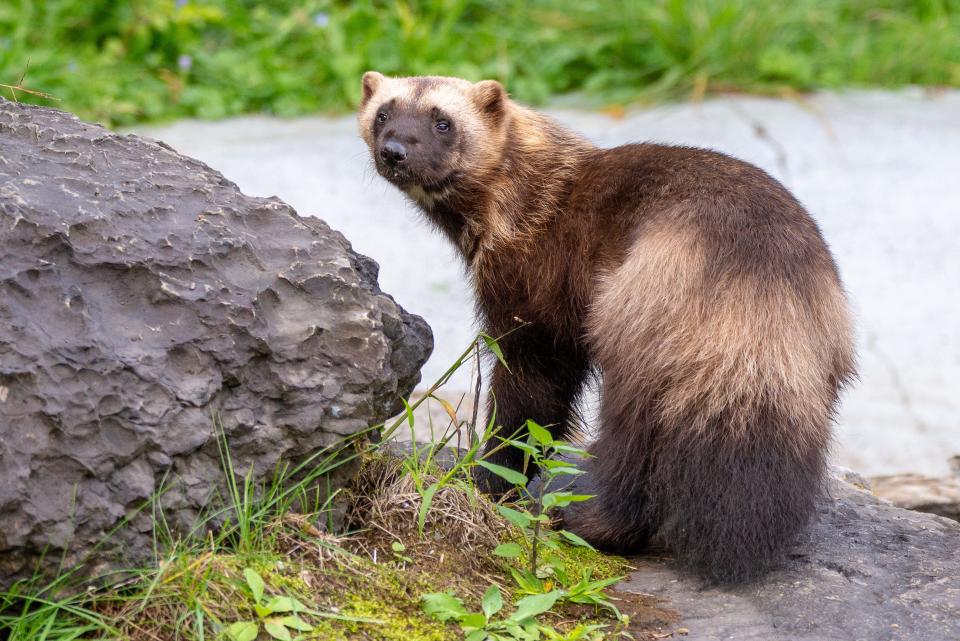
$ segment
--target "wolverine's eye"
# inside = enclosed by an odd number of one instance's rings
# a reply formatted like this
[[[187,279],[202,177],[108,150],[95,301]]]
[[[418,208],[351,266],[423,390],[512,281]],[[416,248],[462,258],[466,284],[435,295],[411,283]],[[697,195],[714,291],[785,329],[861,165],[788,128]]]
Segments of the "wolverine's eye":
[[[441,132],[445,132],[449,131],[450,127],[450,123],[445,120],[438,120],[435,124],[436,129]]]
[[[376,118],[378,123],[383,123],[387,121],[388,117],[386,113],[382,111],[378,113]]]

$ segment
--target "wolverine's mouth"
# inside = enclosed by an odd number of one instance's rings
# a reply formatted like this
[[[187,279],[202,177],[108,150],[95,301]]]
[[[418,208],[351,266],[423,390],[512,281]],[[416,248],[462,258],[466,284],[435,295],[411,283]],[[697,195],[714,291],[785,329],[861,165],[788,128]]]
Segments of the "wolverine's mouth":
[[[399,188],[405,190],[417,187],[430,194],[437,194],[448,191],[457,180],[459,172],[453,171],[440,178],[429,178],[417,175],[401,168],[382,166],[380,172],[383,177]]]
[[[381,163],[377,163],[379,174],[397,187],[402,188],[412,186],[418,182],[410,172],[402,168],[395,167],[391,167]]]
[[[458,176],[458,171],[452,171],[439,180],[427,181],[423,182],[420,186],[428,193],[438,193],[446,191],[453,186]]]

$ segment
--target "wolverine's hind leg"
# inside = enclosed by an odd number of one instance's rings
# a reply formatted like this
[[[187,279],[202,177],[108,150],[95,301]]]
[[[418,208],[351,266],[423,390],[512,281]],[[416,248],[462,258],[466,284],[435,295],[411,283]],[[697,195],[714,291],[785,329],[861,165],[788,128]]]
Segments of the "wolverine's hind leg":
[[[635,407],[617,408],[605,398],[615,394],[615,385],[608,374],[601,397],[601,430],[590,449],[592,457],[587,464],[586,486],[577,491],[595,494],[594,498],[581,504],[575,504],[563,513],[564,527],[578,534],[599,549],[614,553],[627,553],[641,551],[659,528],[659,518],[656,513],[649,486],[651,463],[647,458],[652,450],[654,424],[645,421]]]
[[[495,363],[488,402],[488,416],[495,412],[495,423],[499,428],[497,435],[486,444],[484,460],[520,471],[523,465],[523,452],[511,446],[506,446],[496,437],[526,439],[526,432],[524,427],[528,419],[548,428],[555,438],[564,438],[569,430],[572,409],[582,389],[588,369],[587,358],[575,349],[566,349],[529,326],[499,341],[509,370],[499,362]],[[506,481],[478,466],[475,476],[480,488],[493,495],[503,494],[512,488]]]

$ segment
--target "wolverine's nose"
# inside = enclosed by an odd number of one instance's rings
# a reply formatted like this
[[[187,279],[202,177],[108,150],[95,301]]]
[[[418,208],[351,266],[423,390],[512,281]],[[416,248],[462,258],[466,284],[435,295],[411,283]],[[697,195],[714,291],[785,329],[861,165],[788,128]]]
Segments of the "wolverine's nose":
[[[391,139],[384,143],[380,150],[380,154],[382,158],[387,164],[392,166],[403,162],[407,157],[407,149],[401,142]]]

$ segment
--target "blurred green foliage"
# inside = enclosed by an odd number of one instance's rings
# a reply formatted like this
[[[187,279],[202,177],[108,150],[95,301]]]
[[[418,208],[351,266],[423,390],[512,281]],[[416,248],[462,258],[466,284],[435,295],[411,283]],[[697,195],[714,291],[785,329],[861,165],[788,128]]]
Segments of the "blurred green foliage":
[[[354,2],[321,0],[0,0],[0,82],[50,93],[58,98],[57,106],[111,125],[184,116],[216,118],[247,112],[265,112],[286,116],[322,110],[343,112],[358,100],[360,73],[371,68],[390,74],[438,74],[501,79],[517,99],[538,104],[554,95],[572,92],[607,103],[698,95],[713,91],[772,92],[841,86],[960,85],[960,0],[801,0],[773,2],[758,0],[361,0]],[[16,91],[19,100],[49,103],[41,97]]]

